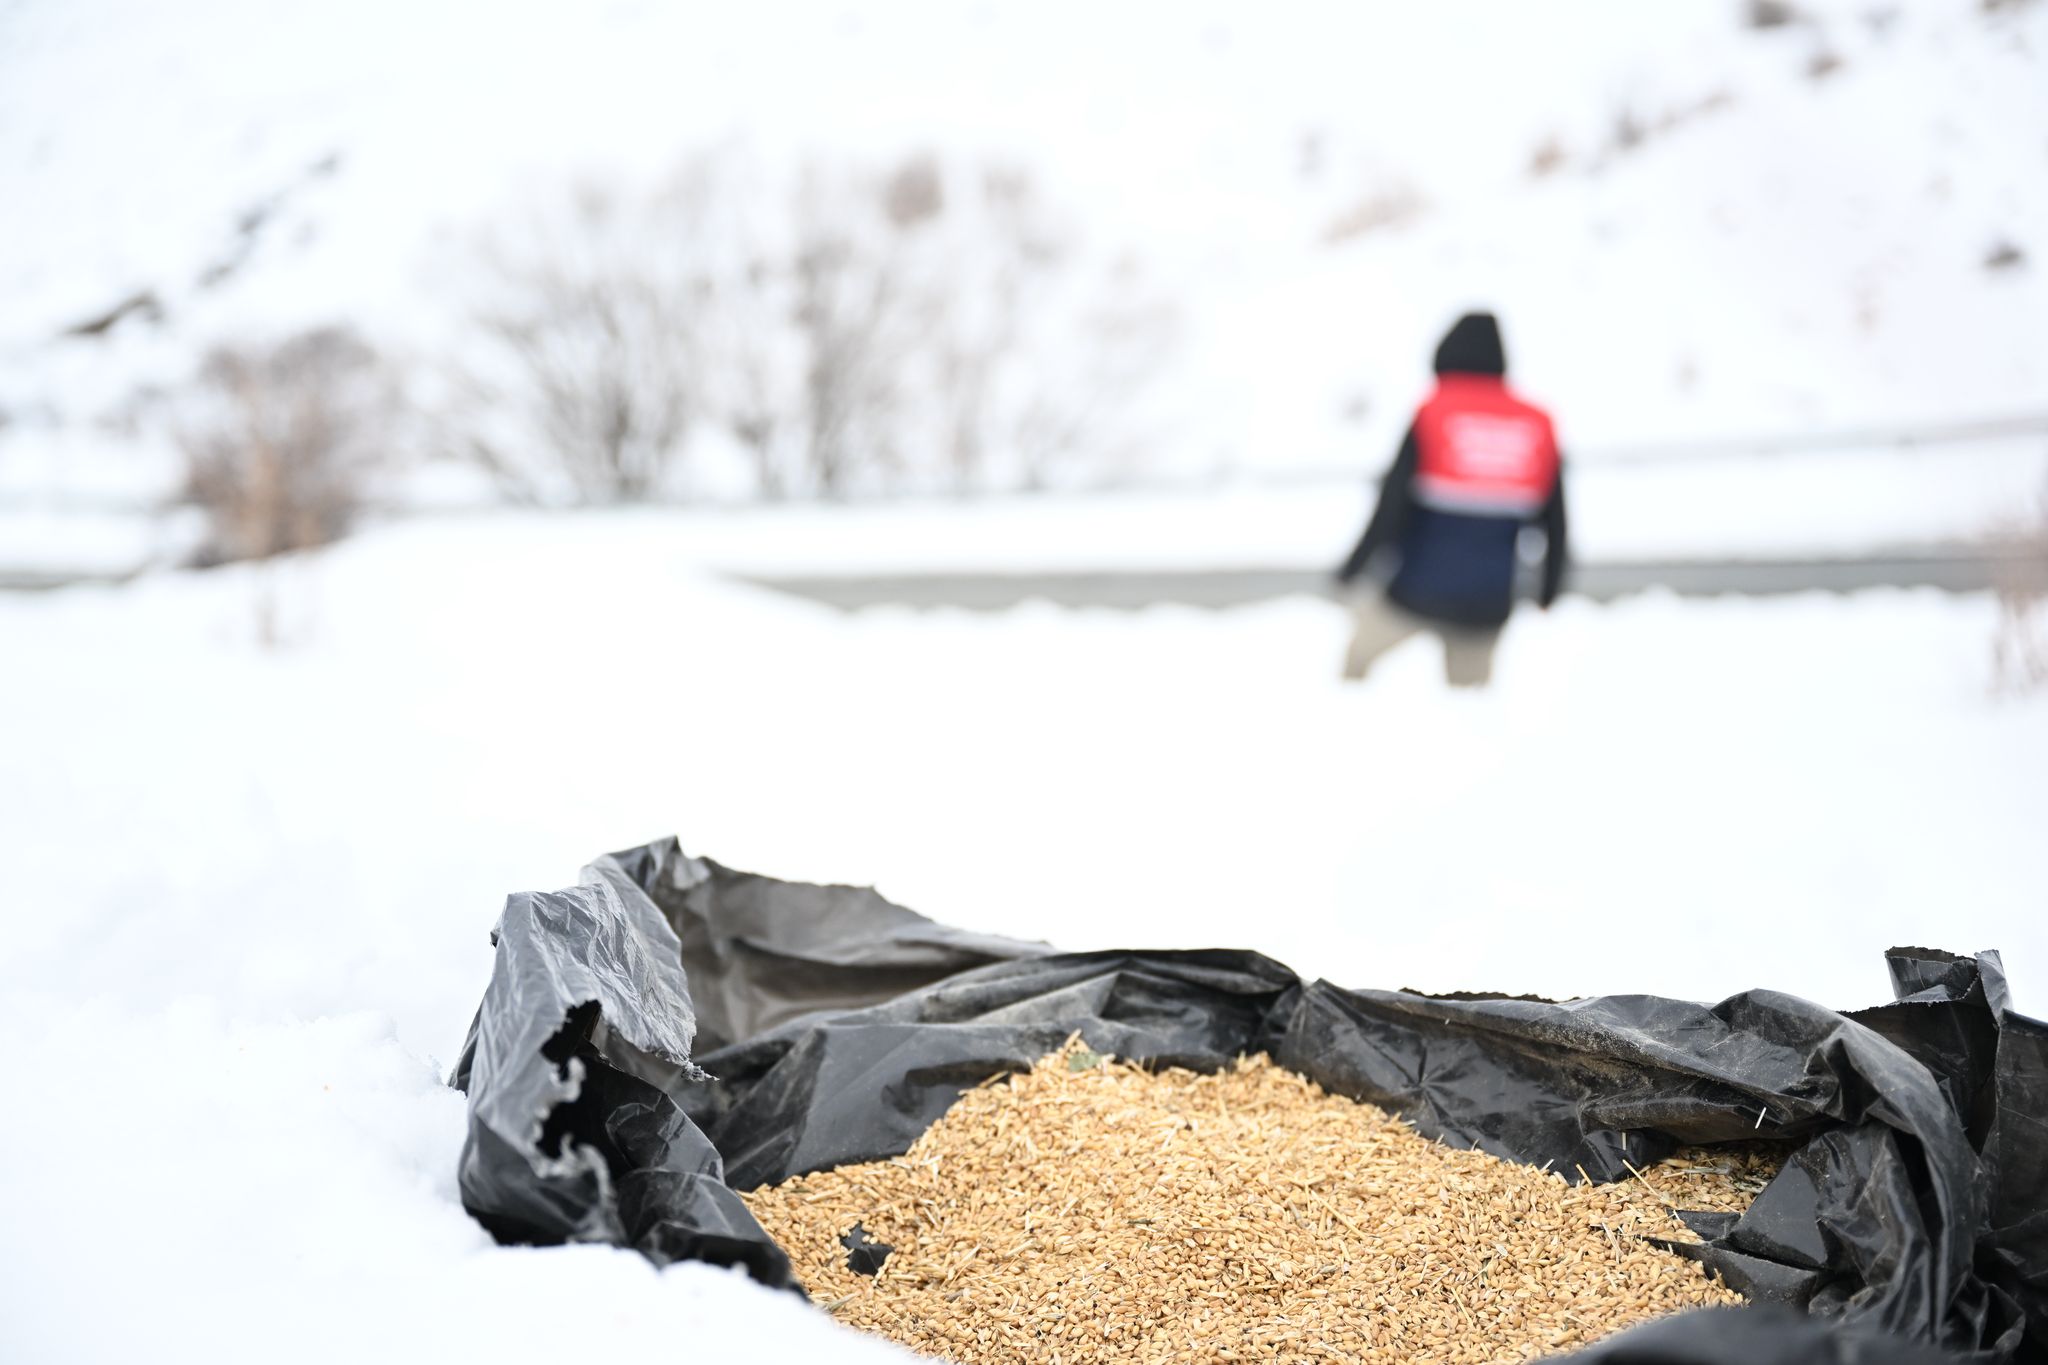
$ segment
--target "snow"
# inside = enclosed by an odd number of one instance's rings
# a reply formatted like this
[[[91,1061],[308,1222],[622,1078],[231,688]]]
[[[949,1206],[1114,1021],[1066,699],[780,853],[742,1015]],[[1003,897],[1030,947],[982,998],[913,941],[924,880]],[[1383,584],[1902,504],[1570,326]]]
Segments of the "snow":
[[[1361,687],[1335,681],[1344,617],[1311,598],[1227,612],[870,612],[850,617],[705,577],[687,516],[426,517],[272,569],[150,575],[130,585],[0,598],[8,704],[0,714],[0,879],[15,910],[0,946],[0,1016],[18,1117],[0,1128],[1,1356],[41,1360],[355,1358],[539,1360],[608,1340],[781,1358],[857,1347],[804,1307],[698,1266],[655,1273],[627,1252],[498,1248],[462,1214],[453,1184],[463,1107],[441,1084],[490,969],[487,932],[505,892],[562,885],[593,854],[679,831],[690,850],[783,877],[865,883],[940,919],[1066,945],[1252,946],[1343,984],[1573,993],[1649,991],[1708,1000],[1761,984],[1849,1008],[1885,998],[1884,947],[2003,948],[2022,1006],[2041,1009],[2048,950],[2036,903],[2038,813],[2048,797],[2048,699],[1991,695],[1989,600],[1918,592],[1704,603],[1650,597],[1516,618],[1490,693],[1449,694],[1427,640],[1402,647]],[[255,610],[267,580],[280,645],[257,643]]]
[[[750,506],[620,513],[618,520],[674,527],[677,552],[708,568],[733,574],[776,575],[1259,568],[1330,569],[1340,562],[1366,523],[1385,453],[1348,476],[1270,482],[1230,480],[1159,490],[896,500],[851,510],[833,505]],[[1633,560],[1857,557],[1875,551],[1964,545],[2009,529],[2048,492],[2048,440],[2016,439],[1922,451],[1851,450],[1750,456],[1735,460],[1594,465],[1569,472],[1573,559],[1586,564]]]
[[[179,533],[190,531],[190,518],[151,518],[116,512],[79,511],[42,505],[0,509],[0,544],[6,545],[6,559],[0,559],[0,585],[16,573],[28,578],[32,587],[45,580],[53,585],[74,579],[119,578],[147,566],[175,564],[191,550],[195,537]]]
[[[1501,309],[1518,380],[1560,415],[1582,559],[1846,554],[1974,539],[2035,505],[2048,478],[2048,180],[2041,173],[2048,8],[1801,0],[1801,23],[1752,33],[1728,1],[1148,6],[775,3],[741,6],[367,0],[343,8],[216,0],[14,0],[0,20],[0,577],[142,575],[129,583],[0,598],[0,1022],[12,1101],[0,1129],[0,1358],[42,1361],[549,1360],[651,1350],[724,1358],[902,1358],[732,1274],[600,1248],[498,1248],[461,1210],[453,1181],[464,1107],[442,1083],[490,970],[489,929],[505,893],[565,884],[588,857],[677,831],[691,851],[785,878],[865,883],[942,920],[1067,946],[1250,946],[1347,985],[1714,997],[1766,985],[1848,1008],[1885,998],[1884,947],[2002,948],[2022,1007],[2048,1008],[2036,829],[2048,795],[2048,698],[1992,694],[1993,602],[1919,592],[1704,603],[1652,596],[1516,618],[1488,693],[1449,694],[1427,640],[1403,646],[1361,687],[1337,682],[1344,616],[1310,597],[1229,611],[831,612],[721,575],[1331,565],[1355,536],[1447,318],[1474,302]],[[776,177],[814,152],[882,165],[917,150],[1019,162],[1084,226],[1094,257],[1136,260],[1184,319],[1150,461],[1121,492],[535,516],[483,509],[473,470],[422,468],[389,491],[399,513],[336,548],[266,568],[163,572],[193,541],[191,517],[158,518],[178,484],[177,395],[210,345],[346,320],[417,374],[466,346],[449,280],[481,229],[580,173],[642,188],[711,143]],[[1911,447],[1886,432],[2017,418],[2020,434]],[[89,339],[62,334],[146,290],[162,309]]]
[[[162,1012],[136,1013],[114,999],[25,1010],[10,1000],[4,1010],[17,1095],[34,1096],[39,1123],[10,1123],[0,1135],[9,1217],[0,1257],[9,1288],[0,1341],[9,1359],[26,1361],[535,1360],[605,1357],[608,1341],[717,1359],[753,1359],[764,1342],[782,1359],[904,1360],[904,1355],[841,1330],[792,1296],[762,1290],[736,1273],[688,1264],[657,1273],[635,1254],[600,1248],[498,1249],[458,1205],[452,1161],[463,1134],[463,1102],[373,1014],[262,1024],[232,1022],[208,1001],[186,1001]],[[80,1073],[95,1058],[110,1065],[99,1077]]]
[[[464,345],[448,280],[480,230],[575,173],[644,185],[692,147],[738,144],[767,173],[813,151],[886,163],[917,149],[1018,160],[1083,221],[1098,254],[1128,254],[1171,295],[1186,331],[1162,393],[1148,478],[1350,468],[1384,459],[1424,382],[1428,343],[1452,312],[1482,300],[1502,309],[1520,378],[1558,409],[1568,446],[1583,450],[2036,414],[2048,389],[2048,184],[2032,130],[2048,125],[2048,9],[1807,0],[1804,23],[1756,33],[1728,0],[1627,7],[1601,3],[1279,6],[1033,6],[1027,13],[942,4],[607,5],[567,18],[551,5],[376,0],[339,10],[218,0],[168,10],[128,0],[26,1],[11,7],[0,52],[0,201],[11,206],[0,278],[0,468],[51,469],[43,450],[109,420],[136,424],[133,444],[162,444],[169,400],[207,344],[342,318],[416,368]],[[161,300],[164,321],[123,323],[99,340],[58,336],[141,289]],[[1330,228],[1365,201],[1411,206],[1379,228],[1331,241]],[[154,497],[166,476],[133,459],[123,465]],[[1560,159],[1548,175],[1530,169],[1546,142]],[[2003,244],[2024,257],[2005,269],[1986,264]],[[91,448],[63,464],[120,462]]]
[[[1392,452],[1377,452],[1346,474],[1283,480],[1191,480],[1176,488],[884,500],[852,510],[832,503],[739,504],[619,512],[621,523],[643,518],[672,530],[677,553],[707,570],[760,576],[1248,568],[1326,569],[1340,562],[1369,515],[1377,472]],[[1574,561],[1585,564],[1635,560],[1822,558],[1962,546],[2011,529],[2048,493],[2048,437],[2011,437],[1926,449],[1811,451],[1696,460],[1591,463],[1568,471]],[[88,487],[68,494],[51,487],[0,500],[0,576],[116,576],[177,563],[200,538],[193,508],[171,516],[138,516]],[[421,501],[476,511],[476,490],[451,466],[436,466],[438,489],[411,481]]]

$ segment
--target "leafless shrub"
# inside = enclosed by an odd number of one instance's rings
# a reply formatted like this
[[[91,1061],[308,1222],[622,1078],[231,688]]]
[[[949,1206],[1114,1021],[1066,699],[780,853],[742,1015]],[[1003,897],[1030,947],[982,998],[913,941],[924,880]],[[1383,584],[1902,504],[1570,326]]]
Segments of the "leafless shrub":
[[[1412,221],[1427,209],[1427,202],[1414,186],[1404,181],[1393,181],[1377,186],[1332,220],[1325,228],[1323,238],[1325,243],[1334,245],[1374,231]]]
[[[757,495],[772,500],[805,492],[803,357],[792,325],[799,303],[791,264],[793,231],[783,184],[751,160],[723,150],[694,153],[680,174],[699,187],[687,249],[696,267],[699,289],[687,324],[693,333],[694,381],[702,423],[729,435],[745,462]]]
[[[463,349],[445,446],[485,465],[514,496],[536,502],[634,499],[673,494],[694,431],[723,437],[763,498],[1037,485],[1083,463],[1115,461],[1131,448],[1130,399],[1157,371],[1172,321],[1134,268],[1103,269],[1020,169],[917,153],[885,167],[813,158],[783,177],[731,149],[697,153],[661,193],[637,199],[582,185],[567,210],[540,216],[509,242],[501,232],[483,256],[474,348]]]
[[[1016,386],[1009,373],[1031,326],[1030,310],[1051,288],[1073,245],[1041,201],[1029,176],[1017,168],[991,163],[970,176],[972,191],[960,197],[962,218],[944,249],[949,255],[941,278],[945,287],[934,295],[930,381],[937,411],[938,456],[947,484],[961,493],[986,486],[992,461],[1006,444],[1023,461],[1033,432],[1029,401],[1017,406],[1007,402]]]
[[[899,229],[912,228],[939,215],[945,202],[941,170],[936,158],[928,152],[911,156],[890,174],[883,186],[883,203],[889,222]]]
[[[1611,148],[1618,153],[1626,153],[1640,146],[1648,137],[1648,129],[1634,108],[1624,107],[1616,112],[1610,139]]]
[[[1689,102],[1668,106],[1652,115],[1624,105],[1616,110],[1607,145],[1600,160],[1594,167],[1596,171],[1615,159],[1634,153],[1654,140],[1665,137],[1709,116],[1733,108],[1735,101],[1733,93],[1725,88],[1717,88]]]
[[[1785,0],[1747,0],[1745,21],[1751,29],[1766,30],[1790,26],[1801,21],[1803,17],[1799,9]]]
[[[1134,458],[1143,438],[1139,399],[1163,366],[1175,327],[1174,313],[1148,284],[1134,259],[1105,262],[1089,257],[1077,229],[1044,197],[1027,171],[994,162],[965,169],[948,232],[934,235],[937,264],[926,382],[938,417],[937,464],[944,486],[963,492],[994,488],[1040,488],[1081,473],[1112,474]]]
[[[481,241],[471,290],[475,344],[449,377],[451,400],[443,439],[489,471],[508,494],[521,501],[602,503],[644,499],[659,491],[674,472],[700,408],[696,316],[710,292],[710,279],[695,248],[707,184],[686,174],[643,199],[630,199],[594,181],[576,185],[563,203],[504,224]]]
[[[1538,144],[1531,155],[1528,174],[1534,179],[1543,179],[1561,170],[1568,160],[1568,154],[1561,140],[1555,135],[1550,135]]]
[[[708,418],[725,426],[746,459],[758,496],[777,501],[803,488],[806,459],[802,441],[801,359],[788,333],[795,312],[794,289],[782,261],[751,249],[728,275],[717,276],[708,307],[699,317],[703,348],[710,362],[700,374]]]
[[[104,336],[131,317],[150,323],[161,323],[164,317],[163,305],[155,293],[149,290],[139,290],[127,296],[96,314],[66,327],[61,334],[66,337],[83,338]]]
[[[880,172],[813,160],[787,196],[787,218],[751,239],[774,247],[714,291],[726,300],[715,313],[740,320],[722,332],[710,370],[721,422],[750,453],[765,497],[799,491],[833,498],[905,488],[965,492],[1043,485],[1069,468],[1124,460],[1135,444],[1127,414],[1160,365],[1173,321],[1132,268],[1089,268],[1077,233],[1046,200],[1027,171],[999,161],[951,163],[920,153]]]
[[[185,496],[205,512],[208,533],[199,556],[205,564],[265,558],[330,542],[344,534],[365,505],[369,476],[382,458],[397,408],[397,387],[374,351],[359,337],[342,327],[307,331],[272,345],[224,346],[212,351],[201,366],[198,388],[178,432],[186,463]]]
[[[1127,259],[1113,264],[1081,288],[1076,311],[1066,325],[1060,383],[1033,387],[1023,406],[1015,433],[1023,487],[1044,488],[1088,469],[1105,476],[1126,473],[1142,456],[1146,434],[1134,402],[1162,370],[1179,323],[1173,307],[1146,285],[1135,263]]]
[[[2030,524],[2019,525],[1993,541],[2004,552],[1993,588],[1999,609],[1999,622],[1993,643],[1994,685],[2000,691],[2020,694],[2048,686],[2048,494],[2042,496]]]
[[[1300,134],[1297,143],[1297,173],[1303,181],[1312,182],[1321,177],[1327,158],[1329,137],[1323,129],[1307,129]]]
[[[869,176],[814,162],[805,169],[792,202],[794,237],[791,265],[795,294],[794,324],[802,358],[802,404],[806,475],[813,491],[828,497],[844,496],[870,470],[885,476],[902,470],[906,363],[918,341],[924,301],[916,293],[913,262],[902,238],[938,211],[941,198],[935,187],[905,195],[903,172],[877,186]],[[910,183],[922,184],[922,174],[913,170]]]
[[[1988,249],[1982,261],[1983,268],[1988,271],[2005,271],[2015,269],[2025,264],[2027,258],[2023,249],[2009,240],[1999,240]]]

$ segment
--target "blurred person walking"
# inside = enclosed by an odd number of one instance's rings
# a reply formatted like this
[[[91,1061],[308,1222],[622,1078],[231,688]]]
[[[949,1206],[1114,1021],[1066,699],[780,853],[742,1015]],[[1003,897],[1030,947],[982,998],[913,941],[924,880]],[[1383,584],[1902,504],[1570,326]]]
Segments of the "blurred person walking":
[[[1490,680],[1495,646],[1512,609],[1520,538],[1525,528],[1540,527],[1546,542],[1537,602],[1547,609],[1560,589],[1567,555],[1561,456],[1549,415],[1508,388],[1503,342],[1492,313],[1466,314],[1454,324],[1435,352],[1436,388],[1415,414],[1365,531],[1337,574],[1338,583],[1350,586],[1368,575],[1385,580],[1362,589],[1353,602],[1354,632],[1342,669],[1346,680],[1361,680],[1380,656],[1418,633],[1431,632],[1443,641],[1447,682],[1456,687],[1481,687]]]

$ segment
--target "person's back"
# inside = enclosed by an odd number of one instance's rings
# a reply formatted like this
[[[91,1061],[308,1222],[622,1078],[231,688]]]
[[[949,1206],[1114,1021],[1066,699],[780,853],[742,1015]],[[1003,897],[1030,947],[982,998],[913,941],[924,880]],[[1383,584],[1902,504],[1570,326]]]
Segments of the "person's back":
[[[1357,603],[1358,624],[1344,674],[1361,678],[1377,656],[1421,629],[1443,636],[1451,682],[1472,686],[1487,681],[1497,633],[1512,611],[1518,540],[1524,528],[1537,524],[1548,539],[1539,602],[1547,607],[1560,587],[1566,554],[1561,458],[1549,415],[1508,389],[1498,324],[1489,313],[1461,317],[1436,352],[1437,388],[1421,406],[1386,479],[1372,520],[1338,577],[1351,583],[1382,555],[1394,562],[1383,600],[1371,593]]]

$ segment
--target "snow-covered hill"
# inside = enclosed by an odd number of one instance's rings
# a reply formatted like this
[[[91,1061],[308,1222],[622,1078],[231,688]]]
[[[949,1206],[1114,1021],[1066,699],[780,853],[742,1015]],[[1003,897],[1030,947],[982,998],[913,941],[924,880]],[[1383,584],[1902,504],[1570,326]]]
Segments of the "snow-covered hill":
[[[1447,315],[1473,301],[1500,308],[1526,385],[1558,406],[1568,442],[1588,462],[1623,448],[1770,433],[2025,413],[2048,407],[2048,5],[1804,0],[1769,28],[1738,0],[1260,6],[658,5],[376,1],[348,6],[16,0],[0,12],[0,489],[16,500],[162,491],[172,481],[165,404],[208,344],[315,322],[349,320],[413,365],[465,344],[443,276],[483,224],[578,173],[642,184],[708,142],[735,144],[766,166],[813,152],[884,162],[920,148],[1020,161],[1083,222],[1099,251],[1128,253],[1170,294],[1183,322],[1149,470],[1360,468],[1383,459],[1423,379],[1428,344]]]

